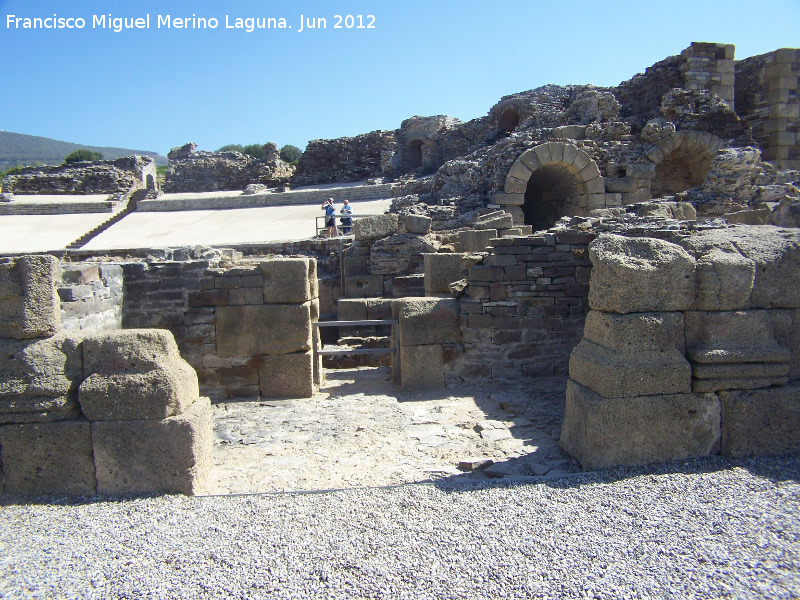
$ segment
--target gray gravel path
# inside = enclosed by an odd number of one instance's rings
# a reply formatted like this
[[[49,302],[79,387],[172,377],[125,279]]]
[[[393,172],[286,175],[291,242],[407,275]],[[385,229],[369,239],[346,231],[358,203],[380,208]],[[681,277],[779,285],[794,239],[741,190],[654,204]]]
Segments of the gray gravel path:
[[[9,497],[0,502],[0,596],[4,598],[588,598],[788,598],[800,596],[800,455],[735,462],[715,458],[642,469],[620,469],[539,483],[409,485],[387,489],[365,488],[317,494],[287,494],[192,498],[175,496],[74,500],[58,498],[26,503]]]

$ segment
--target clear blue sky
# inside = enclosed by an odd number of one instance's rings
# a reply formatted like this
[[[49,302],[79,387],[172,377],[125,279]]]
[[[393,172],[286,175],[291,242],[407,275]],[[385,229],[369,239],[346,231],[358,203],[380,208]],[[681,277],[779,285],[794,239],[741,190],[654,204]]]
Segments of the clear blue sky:
[[[0,86],[0,129],[91,145],[124,147],[165,152],[191,140],[207,151],[228,143],[276,142],[304,147],[309,139],[349,136],[378,129],[396,129],[407,116],[446,114],[465,120],[482,116],[503,96],[549,83],[615,85],[696,41],[735,43],[737,59],[800,44],[800,0],[587,1],[577,0],[413,0],[399,1],[141,0],[134,2],[87,0],[0,0],[0,58],[4,71]],[[85,18],[83,30],[32,30],[7,28],[7,17],[48,17]],[[116,31],[92,28],[92,15],[151,17],[150,29]],[[157,29],[157,15],[194,16],[219,19],[218,29]],[[241,30],[225,28],[226,14],[232,25],[237,17],[284,17],[292,29]],[[334,29],[336,15],[375,15],[374,29]],[[327,29],[299,32],[300,16],[327,18]]]

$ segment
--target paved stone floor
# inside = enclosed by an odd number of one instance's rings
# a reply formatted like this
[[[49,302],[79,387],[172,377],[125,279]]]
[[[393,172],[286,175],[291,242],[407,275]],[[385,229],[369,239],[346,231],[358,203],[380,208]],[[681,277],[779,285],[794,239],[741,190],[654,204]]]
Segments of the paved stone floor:
[[[326,383],[312,399],[280,400],[251,399],[221,402],[214,405],[214,466],[206,494],[224,494],[298,490],[315,490],[421,482],[447,478],[528,477],[549,476],[580,471],[579,466],[557,446],[564,409],[565,378],[546,378],[501,386],[449,389],[423,393],[405,393],[393,385],[388,367],[326,370]]]

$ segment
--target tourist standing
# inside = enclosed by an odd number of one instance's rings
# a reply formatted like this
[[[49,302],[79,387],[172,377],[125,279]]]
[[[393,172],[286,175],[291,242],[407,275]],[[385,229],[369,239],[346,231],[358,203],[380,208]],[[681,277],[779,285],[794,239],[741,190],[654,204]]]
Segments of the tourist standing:
[[[322,210],[325,210],[326,216],[326,220],[325,224],[328,229],[329,238],[337,235],[336,228],[336,209],[333,198],[328,198],[322,206]]]
[[[340,212],[343,216],[341,220],[342,232],[345,236],[351,234],[352,230],[352,206],[347,199],[343,199],[343,206]]]

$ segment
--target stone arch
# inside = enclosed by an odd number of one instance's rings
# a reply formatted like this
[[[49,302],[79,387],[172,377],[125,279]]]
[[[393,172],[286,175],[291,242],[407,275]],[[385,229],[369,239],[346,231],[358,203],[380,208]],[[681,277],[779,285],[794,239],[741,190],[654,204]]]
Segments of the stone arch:
[[[583,214],[594,208],[606,206],[605,182],[596,164],[586,152],[569,143],[559,142],[549,142],[530,149],[521,154],[510,169],[505,181],[504,192],[495,195],[495,202],[506,207],[514,216],[515,222],[529,224],[539,229],[550,228],[560,217]]]
[[[703,183],[710,169],[712,159],[724,145],[724,140],[708,132],[690,131],[680,131],[661,139],[644,152],[655,164],[655,175],[651,182],[650,189],[653,198],[668,196],[699,186]]]
[[[513,108],[506,108],[501,114],[498,120],[498,124],[497,125],[498,131],[508,133],[513,132],[520,122],[520,116],[517,110]]]
[[[422,148],[425,143],[419,139],[413,139],[408,142],[406,149],[406,156],[408,168],[412,170],[418,169],[422,166],[423,160]]]

